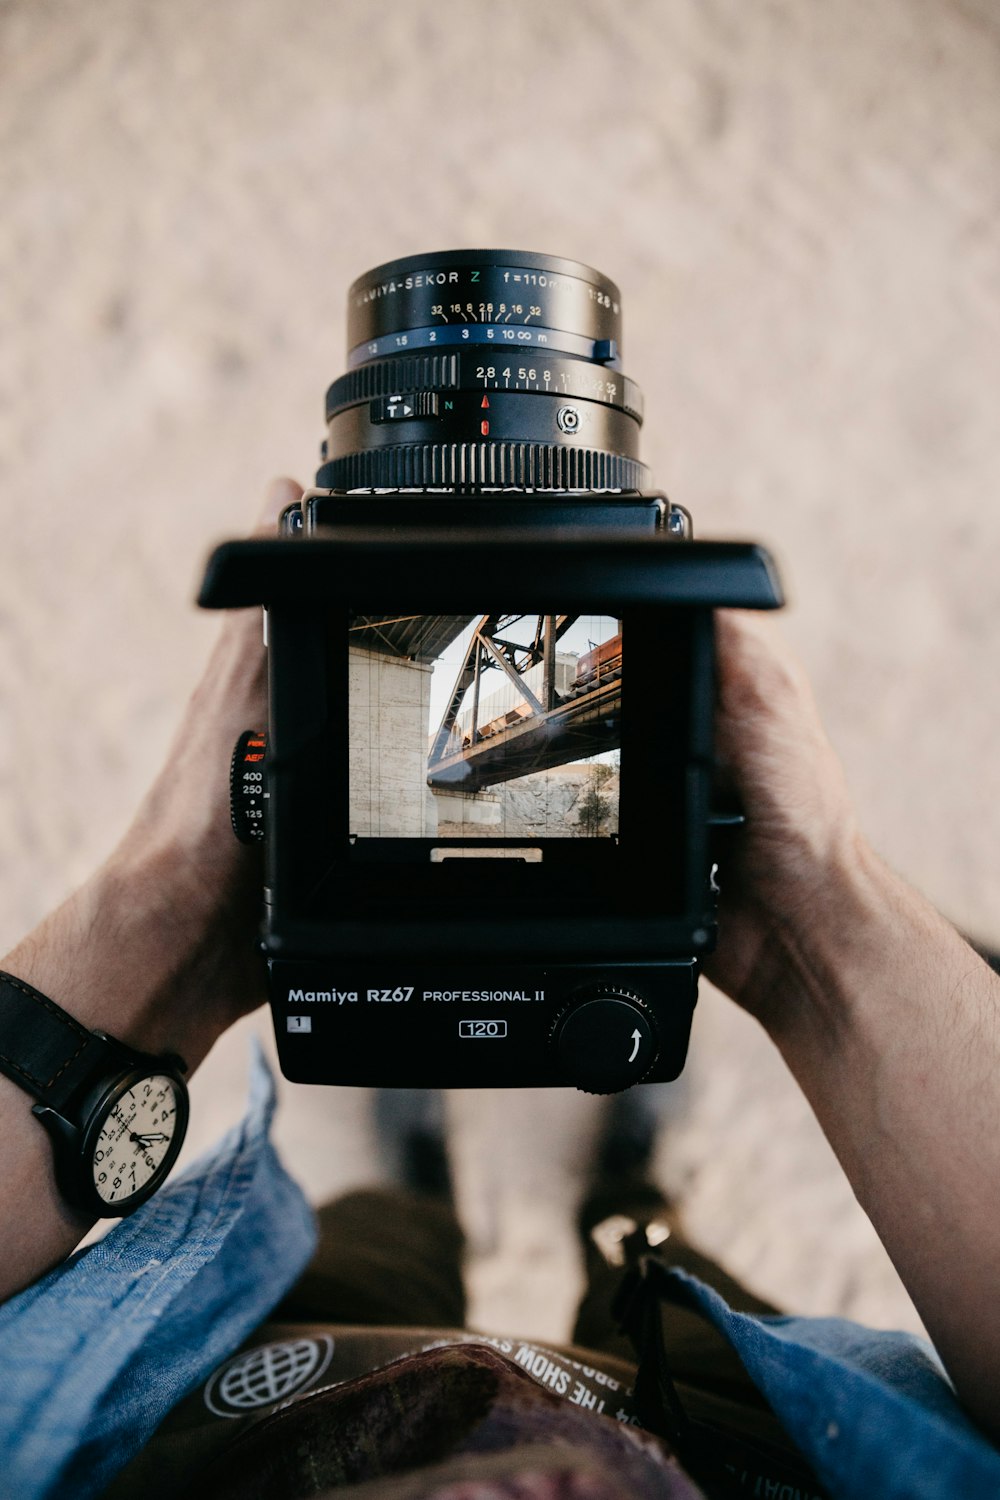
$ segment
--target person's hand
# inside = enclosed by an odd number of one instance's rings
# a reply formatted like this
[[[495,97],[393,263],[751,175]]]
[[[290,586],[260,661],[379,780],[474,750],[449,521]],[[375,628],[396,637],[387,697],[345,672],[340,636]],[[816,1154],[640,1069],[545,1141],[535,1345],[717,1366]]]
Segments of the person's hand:
[[[177,1053],[192,1072],[224,1030],[265,998],[261,959],[255,947],[263,874],[258,850],[240,846],[233,836],[229,814],[229,769],[234,743],[242,730],[264,724],[266,673],[259,608],[225,615],[215,649],[187,708],[164,765],[121,843],[93,875],[0,961],[0,968],[38,989],[88,1029],[100,1030],[146,1053]],[[90,1221],[64,1200],[55,1182],[50,1142],[30,1111],[30,1099],[11,1079],[0,1075],[0,1299],[26,1285],[78,1244]],[[293,480],[273,483],[255,535],[272,535],[280,511],[303,493]]]
[[[229,768],[235,742],[243,730],[266,726],[266,660],[260,608],[226,612],[216,645],[194,690],[163,767],[112,860],[124,869],[137,868],[144,883],[155,873],[187,906],[166,918],[175,922],[180,950],[198,932],[198,982],[219,1031],[266,1000],[263,969],[253,941],[259,919],[263,869],[258,850],[240,845],[234,837],[229,811]],[[302,497],[302,487],[290,478],[273,480],[252,534],[273,536],[282,510]]]
[[[193,1068],[228,1025],[266,1000],[263,969],[254,941],[259,918],[263,874],[259,850],[239,845],[233,834],[229,811],[229,769],[234,744],[243,730],[265,725],[266,665],[260,608],[225,613],[218,640],[184,714],[163,766],[120,844],[90,880],[16,948],[3,965],[54,998],[87,1025],[100,1027],[145,1051],[176,1050]],[[292,479],[274,480],[253,534],[273,535],[281,511],[300,497],[303,489]]]
[[[720,866],[720,931],[717,951],[704,965],[707,978],[771,1027],[781,1021],[771,1010],[783,993],[782,975],[793,968],[808,942],[803,939],[848,866],[857,859],[861,841],[842,767],[824,731],[804,669],[784,639],[776,621],[755,612],[725,610],[716,613],[718,672],[716,724],[716,754],[746,813],[746,828],[728,835]]]
[[[1000,1441],[995,1394],[1000,1380],[1000,1314],[993,1296],[1000,1260],[994,1188],[1000,1174],[1000,981],[949,922],[877,856],[858,829],[842,768],[823,730],[804,672],[772,621],[754,616],[721,611],[717,616],[719,672],[716,746],[746,809],[747,827],[733,837],[722,870],[718,952],[704,965],[707,977],[760,1019],[791,1069],[898,1271],[964,1404],[994,1442]]]

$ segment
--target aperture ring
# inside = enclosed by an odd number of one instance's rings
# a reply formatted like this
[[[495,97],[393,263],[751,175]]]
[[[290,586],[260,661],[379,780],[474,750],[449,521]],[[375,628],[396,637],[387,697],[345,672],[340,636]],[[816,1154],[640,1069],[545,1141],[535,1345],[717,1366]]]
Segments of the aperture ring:
[[[342,490],[472,486],[595,491],[642,491],[650,483],[646,465],[615,452],[535,443],[497,442],[489,443],[413,444],[373,449],[333,459],[322,466],[316,475],[316,487]]]
[[[455,389],[459,384],[459,353],[422,356],[400,356],[354,369],[332,383],[326,394],[326,416],[327,420],[339,410],[364,401],[392,395],[425,390]]]
[[[328,421],[341,410],[371,399],[428,390],[478,390],[487,393],[508,391],[596,401],[618,409],[642,423],[644,399],[637,383],[614,369],[570,358],[543,354],[533,350],[515,350],[499,347],[423,357],[401,356],[359,367],[333,382],[326,394],[326,417]]]

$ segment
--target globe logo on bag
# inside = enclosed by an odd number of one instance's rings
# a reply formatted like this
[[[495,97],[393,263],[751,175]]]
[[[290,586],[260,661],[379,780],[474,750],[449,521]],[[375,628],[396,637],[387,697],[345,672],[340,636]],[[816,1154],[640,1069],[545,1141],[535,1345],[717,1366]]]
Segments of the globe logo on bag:
[[[327,1370],[335,1347],[333,1337],[325,1335],[268,1343],[233,1357],[215,1371],[205,1387],[205,1405],[217,1416],[231,1418],[242,1417],[289,1398],[317,1380]]]

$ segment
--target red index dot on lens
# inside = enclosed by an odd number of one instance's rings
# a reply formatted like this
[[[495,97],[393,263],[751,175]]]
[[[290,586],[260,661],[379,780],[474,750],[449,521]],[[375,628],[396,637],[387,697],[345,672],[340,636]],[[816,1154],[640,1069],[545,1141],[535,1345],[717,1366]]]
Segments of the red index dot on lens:
[[[486,419],[481,422],[481,434],[485,436],[489,435],[490,425]]]
[[[486,395],[484,395],[481,404],[481,409],[488,409],[490,404]]]

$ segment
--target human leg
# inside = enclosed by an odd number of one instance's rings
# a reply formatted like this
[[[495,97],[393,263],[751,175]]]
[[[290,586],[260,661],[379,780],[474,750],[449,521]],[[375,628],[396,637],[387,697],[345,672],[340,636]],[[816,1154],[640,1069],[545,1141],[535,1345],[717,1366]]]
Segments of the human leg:
[[[318,1209],[319,1243],[310,1265],[273,1315],[274,1319],[365,1325],[462,1328],[465,1318],[465,1297],[462,1274],[464,1239],[452,1202],[438,1096],[422,1090],[381,1091],[376,1100],[376,1119],[385,1157],[399,1185],[352,1191]]]

